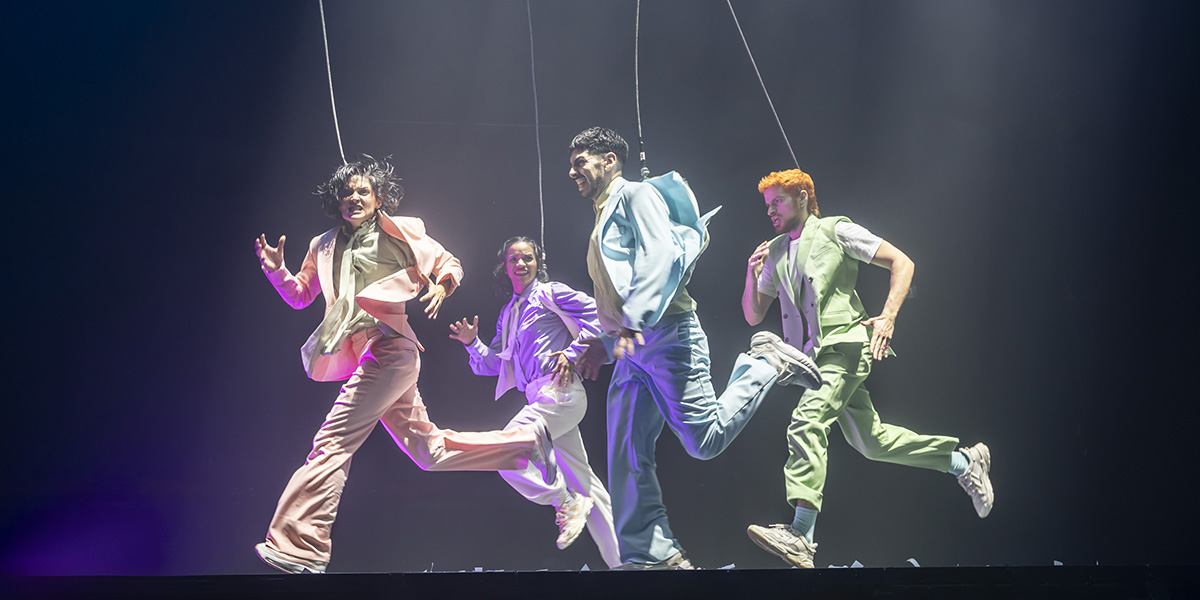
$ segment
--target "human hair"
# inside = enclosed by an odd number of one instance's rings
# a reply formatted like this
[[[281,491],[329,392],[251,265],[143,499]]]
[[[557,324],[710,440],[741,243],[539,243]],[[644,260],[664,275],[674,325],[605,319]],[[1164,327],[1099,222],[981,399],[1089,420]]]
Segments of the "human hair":
[[[819,209],[816,198],[814,184],[812,178],[807,174],[798,169],[773,172],[761,179],[758,185],[758,191],[763,194],[769,187],[779,186],[790,196],[797,197],[802,190],[808,193],[808,212],[814,216],[820,217]]]
[[[619,164],[623,166],[628,156],[629,146],[625,140],[613,130],[599,127],[593,127],[583,131],[574,137],[569,147],[569,151],[583,150],[593,154],[602,156],[607,153],[611,152],[615,154]]]
[[[493,271],[497,296],[506,297],[512,294],[514,290],[506,271],[506,265],[507,253],[514,244],[523,242],[529,245],[533,250],[537,263],[536,280],[542,282],[548,282],[549,278],[544,251],[538,242],[531,238],[524,236],[515,236],[506,240],[497,254],[499,262]]]
[[[350,181],[356,176],[364,177],[369,181],[379,203],[379,209],[388,214],[394,214],[404,193],[400,178],[394,175],[394,168],[389,162],[391,155],[380,160],[364,153],[359,159],[338,167],[327,182],[319,186],[315,194],[320,198],[323,212],[328,216],[336,219],[341,218],[340,199],[349,192]]]

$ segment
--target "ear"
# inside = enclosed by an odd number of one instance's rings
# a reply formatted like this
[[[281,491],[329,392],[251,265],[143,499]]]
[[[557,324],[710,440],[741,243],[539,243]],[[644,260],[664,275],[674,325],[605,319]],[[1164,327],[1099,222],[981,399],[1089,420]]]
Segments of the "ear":
[[[610,169],[615,167],[617,163],[617,158],[614,152],[609,152],[604,155],[603,160],[603,164],[606,170]]]

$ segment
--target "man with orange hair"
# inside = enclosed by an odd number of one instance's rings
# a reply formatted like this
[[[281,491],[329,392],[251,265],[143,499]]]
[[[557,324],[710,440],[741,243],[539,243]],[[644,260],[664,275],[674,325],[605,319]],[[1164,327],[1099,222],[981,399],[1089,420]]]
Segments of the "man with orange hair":
[[[836,421],[849,444],[869,459],[953,473],[971,498],[979,518],[987,517],[995,500],[990,479],[990,450],[983,443],[957,450],[958,438],[917,434],[905,428],[880,422],[864,384],[873,362],[894,354],[890,348],[896,316],[909,290],[914,271],[913,261],[899,249],[844,217],[821,217],[811,176],[796,169],[769,174],[758,183],[777,237],[760,244],[749,259],[742,303],[745,319],[752,326],[760,323],[773,299],[780,298],[785,341],[814,359],[825,385],[802,393],[788,429],[789,457],[784,469],[786,493],[796,512],[792,523],[749,527],[747,533],[756,544],[794,566],[812,568],[816,545],[813,541],[814,524],[821,505],[826,475],[828,432]],[[889,292],[880,316],[869,318],[855,290],[859,262],[874,264],[891,271]]]

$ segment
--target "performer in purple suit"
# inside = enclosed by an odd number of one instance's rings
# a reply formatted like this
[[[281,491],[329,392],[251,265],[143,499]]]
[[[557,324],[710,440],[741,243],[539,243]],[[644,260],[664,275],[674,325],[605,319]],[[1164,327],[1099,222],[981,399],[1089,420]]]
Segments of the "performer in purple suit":
[[[585,346],[578,341],[596,336],[599,330],[594,299],[561,283],[549,281],[543,250],[537,242],[527,237],[514,237],[505,242],[498,255],[501,262],[494,271],[502,291],[511,293],[511,299],[498,316],[496,334],[489,346],[478,338],[478,316],[452,324],[450,337],[462,342],[468,352],[471,370],[477,375],[498,376],[495,399],[514,387],[526,395],[528,403],[508,424],[509,429],[543,421],[552,437],[558,472],[550,485],[535,468],[500,472],[502,477],[516,490],[534,503],[555,506],[559,532],[557,547],[566,549],[579,535],[585,524],[609,568],[621,564],[612,519],[611,501],[601,479],[591,470],[578,426],[587,411],[587,396],[580,379],[575,376],[573,362]]]

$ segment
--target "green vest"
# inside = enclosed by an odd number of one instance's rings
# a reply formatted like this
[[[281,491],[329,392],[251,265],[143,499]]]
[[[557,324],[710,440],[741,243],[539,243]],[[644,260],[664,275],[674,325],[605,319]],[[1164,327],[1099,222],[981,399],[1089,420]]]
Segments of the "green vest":
[[[774,264],[776,276],[788,297],[810,323],[815,318],[819,328],[818,339],[820,348],[840,343],[870,343],[871,330],[859,324],[868,317],[855,290],[859,261],[845,255],[837,241],[834,229],[837,223],[850,220],[845,217],[832,217],[820,218],[809,215],[796,248],[795,258],[801,261],[806,282],[795,281],[795,271],[787,262],[789,237],[786,233],[770,241],[768,259]]]

